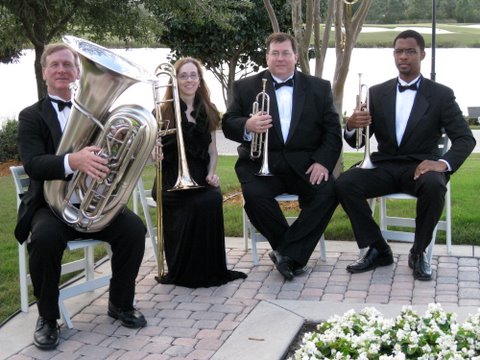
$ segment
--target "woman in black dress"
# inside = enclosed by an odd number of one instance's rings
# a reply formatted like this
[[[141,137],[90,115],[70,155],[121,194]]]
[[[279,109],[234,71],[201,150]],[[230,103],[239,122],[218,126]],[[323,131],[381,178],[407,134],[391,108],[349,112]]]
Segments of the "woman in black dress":
[[[163,136],[162,185],[164,245],[168,272],[159,279],[162,284],[174,284],[193,288],[200,287],[218,286],[233,280],[248,277],[244,273],[227,269],[226,264],[223,213],[223,200],[219,185],[219,177],[215,174],[218,156],[215,138],[215,131],[220,118],[217,108],[210,100],[210,93],[202,75],[202,68],[200,62],[193,58],[182,58],[175,63],[181,107],[182,126],[187,162],[191,177],[202,187],[198,189],[175,191],[167,191],[175,185],[178,174],[178,156],[176,135]],[[175,127],[174,116],[174,106],[172,102],[166,102],[162,107],[163,120],[170,120],[170,128]],[[172,99],[172,90],[169,86],[164,99]],[[156,181],[155,180],[152,194],[156,200]]]

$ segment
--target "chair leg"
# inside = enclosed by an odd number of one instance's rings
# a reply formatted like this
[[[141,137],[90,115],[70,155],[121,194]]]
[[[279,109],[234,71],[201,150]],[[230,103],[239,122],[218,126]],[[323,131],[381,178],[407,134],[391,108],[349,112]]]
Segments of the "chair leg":
[[[85,274],[86,281],[89,281],[94,279],[94,246],[92,245],[93,246],[88,246],[84,248]]]
[[[427,249],[427,257],[429,264],[431,264],[433,256],[433,250],[436,240],[436,236],[438,228],[438,224],[433,231],[432,239]]]
[[[258,255],[257,250],[257,237],[256,230],[252,224],[250,222],[249,224],[249,228],[251,241],[252,249],[252,257],[254,265],[257,266],[259,263]]]
[[[446,234],[446,239],[447,251],[450,256],[452,252],[451,245],[452,247],[452,232],[451,211],[451,198],[450,185],[450,181],[447,185],[446,202],[446,230],[445,228]]]
[[[326,248],[325,237],[323,233],[322,235],[319,242],[320,242],[320,259],[324,262],[328,261],[327,260],[326,253]]]
[[[72,327],[73,329],[73,324],[71,320],[69,311],[68,310],[63,301],[63,299],[59,299],[59,301],[58,303],[61,316],[66,326],[71,329]]]
[[[143,187],[143,182],[140,178],[135,191],[138,195],[140,200],[140,205],[141,205],[147,227],[147,231],[151,241],[154,253],[156,259],[158,259],[157,243],[156,234],[150,214],[150,209],[146,197],[141,194],[145,194],[144,185]]]
[[[19,287],[20,285],[21,307],[22,312],[28,312],[29,308],[28,301],[28,279],[27,270],[26,251],[25,244],[20,244],[22,245],[18,245],[19,259],[19,278],[20,282]]]
[[[371,198],[367,200],[368,203],[372,213],[372,216],[376,215],[375,214],[376,198]]]
[[[243,216],[243,231],[244,243],[244,247],[245,251],[248,251],[248,231],[249,223],[250,223],[247,215],[244,209],[242,210]]]

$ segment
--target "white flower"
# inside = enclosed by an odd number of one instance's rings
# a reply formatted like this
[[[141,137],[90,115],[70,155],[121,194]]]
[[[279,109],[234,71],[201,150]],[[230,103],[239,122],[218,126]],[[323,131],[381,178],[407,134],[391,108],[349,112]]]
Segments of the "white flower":
[[[316,332],[305,334],[301,348],[294,354],[294,359],[299,360],[332,359],[361,359],[365,360],[372,359],[386,360],[395,359],[403,360],[410,359],[446,359],[450,360],[463,359],[473,359],[480,360],[480,309],[475,315],[470,315],[463,325],[457,324],[455,314],[445,312],[439,304],[429,304],[424,316],[417,315],[410,306],[403,307],[401,314],[394,319],[384,319],[376,309],[371,307],[363,309],[360,313],[350,310],[342,316],[335,315],[326,322],[319,325]]]

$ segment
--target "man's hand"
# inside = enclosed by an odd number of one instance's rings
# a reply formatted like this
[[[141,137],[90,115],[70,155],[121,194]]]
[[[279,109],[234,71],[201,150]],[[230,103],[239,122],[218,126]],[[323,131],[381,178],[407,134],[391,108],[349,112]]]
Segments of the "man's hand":
[[[328,181],[329,179],[329,171],[325,167],[318,163],[314,163],[307,169],[306,174],[310,174],[310,178],[309,180],[312,185],[317,185],[321,183],[323,181]]]
[[[417,167],[414,174],[414,180],[417,180],[419,177],[427,172],[432,171],[441,172],[445,172],[448,168],[446,163],[441,161],[425,160],[424,159]]]
[[[272,119],[270,115],[268,114],[262,114],[262,112],[258,112],[257,114],[252,114],[250,118],[246,121],[245,128],[247,132],[259,133],[263,133],[267,131],[268,129],[272,127]]]
[[[372,121],[371,115],[368,111],[364,111],[354,110],[353,114],[351,115],[347,121],[346,126],[347,126],[347,130],[351,130],[359,128],[364,128],[370,125]]]
[[[104,159],[96,154],[102,149],[96,146],[95,146],[88,146],[77,152],[70,154],[69,159],[69,165],[72,170],[78,170],[86,174],[95,180],[104,179],[109,172],[108,163],[108,159]]]

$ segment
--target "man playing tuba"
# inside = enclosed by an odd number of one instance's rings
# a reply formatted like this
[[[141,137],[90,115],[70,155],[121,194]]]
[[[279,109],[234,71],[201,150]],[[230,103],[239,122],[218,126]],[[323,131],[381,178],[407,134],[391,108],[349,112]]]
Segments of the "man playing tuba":
[[[30,178],[30,185],[22,200],[19,210],[15,236],[20,243],[27,241],[30,271],[39,314],[34,334],[34,344],[42,350],[55,349],[59,342],[59,327],[56,320],[60,317],[58,303],[62,255],[68,241],[80,238],[94,238],[110,243],[113,254],[111,259],[112,273],[109,291],[108,315],[119,320],[122,325],[131,328],[139,328],[147,325],[143,315],[133,307],[135,288],[135,282],[144,254],[146,230],[141,219],[125,207],[108,226],[97,232],[91,233],[79,232],[55,215],[44,199],[44,181],[57,180],[69,181],[73,173],[78,171],[86,174],[94,180],[104,179],[109,172],[108,161],[95,153],[101,149],[95,146],[87,146],[73,153],[56,154],[70,111],[71,91],[69,85],[80,77],[80,68],[78,55],[66,44],[51,44],[46,47],[41,59],[43,78],[47,84],[48,96],[21,111],[19,115],[18,144],[20,157],[26,172]]]

